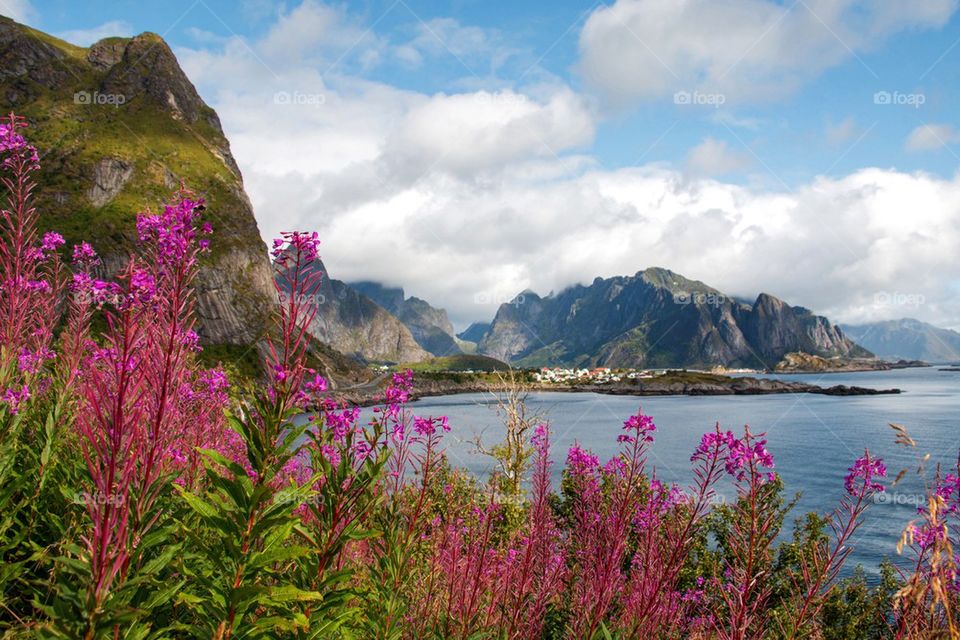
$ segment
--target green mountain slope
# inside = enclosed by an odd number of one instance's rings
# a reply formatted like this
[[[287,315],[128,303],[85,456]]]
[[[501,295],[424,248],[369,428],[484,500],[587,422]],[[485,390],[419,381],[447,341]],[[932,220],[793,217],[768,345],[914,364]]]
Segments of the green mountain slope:
[[[206,344],[248,348],[262,338],[265,320],[274,302],[268,257],[239,173],[216,113],[202,101],[164,40],[153,34],[103,40],[88,48],[79,48],[0,16],[0,108],[26,116],[30,124],[29,137],[43,155],[38,204],[44,228],[60,230],[70,241],[89,240],[104,257],[104,272],[114,272],[123,264],[135,237],[135,213],[165,201],[182,182],[208,202],[207,217],[216,229],[211,252],[205,259],[198,282],[198,331]]]

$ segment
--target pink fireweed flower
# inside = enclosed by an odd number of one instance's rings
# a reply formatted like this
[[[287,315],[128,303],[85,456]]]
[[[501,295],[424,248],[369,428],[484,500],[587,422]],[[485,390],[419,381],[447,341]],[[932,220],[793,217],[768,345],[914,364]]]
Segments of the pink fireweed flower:
[[[132,273],[130,280],[131,294],[133,298],[132,302],[143,304],[149,303],[156,294],[156,282],[154,276],[146,270],[137,270]]]
[[[691,462],[703,457],[711,455],[716,451],[722,451],[724,447],[727,447],[736,440],[731,430],[724,432],[710,432],[704,433],[694,453],[691,457]]]
[[[938,483],[935,494],[942,499],[946,505],[947,512],[956,512],[960,506],[960,476],[949,473]]]
[[[746,438],[742,439],[730,438],[727,443],[729,451],[725,467],[728,474],[740,480],[745,478],[747,470],[752,466],[761,472],[763,468],[771,469],[774,467],[774,459],[765,446],[767,442],[764,438],[751,442]],[[766,473],[766,479],[772,482],[775,478],[774,473]]]
[[[591,473],[598,469],[600,465],[598,456],[586,451],[576,444],[569,448],[566,463],[570,472],[576,475],[582,475]]]
[[[50,293],[52,290],[50,283],[44,280],[29,280],[24,283],[24,288],[29,291],[44,293]]]
[[[343,442],[349,434],[355,430],[357,422],[360,416],[360,407],[356,407],[340,411],[332,410],[325,413],[325,418],[326,424],[337,442]]]
[[[65,241],[62,235],[56,232],[48,232],[43,235],[41,246],[41,250],[48,252],[56,251],[59,247],[64,245]]]
[[[39,157],[35,147],[27,143],[25,138],[16,131],[28,126],[24,117],[10,115],[4,123],[0,123],[0,155],[5,155],[2,165],[6,168],[12,168],[16,158],[29,160],[29,169],[39,169]]]
[[[7,405],[10,413],[15,415],[19,412],[21,405],[27,401],[30,397],[30,391],[28,386],[24,384],[19,389],[12,387],[6,389],[0,401]]]
[[[220,404],[226,404],[228,400],[228,391],[230,384],[227,375],[220,367],[201,371],[198,377],[198,381],[203,393],[210,399]]]
[[[409,399],[409,394],[413,387],[413,373],[411,369],[404,372],[393,374],[390,385],[386,388],[385,397],[386,403],[390,405],[405,404]]]
[[[304,384],[304,388],[307,393],[318,394],[325,392],[327,390],[328,386],[326,379],[319,374],[315,374],[312,380],[308,381]],[[310,373],[314,373],[311,370]]]
[[[100,308],[104,303],[117,302],[122,292],[118,284],[94,279],[84,272],[74,274],[69,288],[80,301],[86,304],[93,304]]]
[[[271,254],[277,263],[284,265],[290,260],[292,254],[300,254],[302,260],[308,263],[318,259],[319,236],[317,232],[282,232],[281,237],[274,240]]]
[[[926,550],[938,542],[947,538],[946,525],[936,526],[925,525],[921,526],[912,525],[909,529],[910,539],[922,549]]]
[[[414,420],[413,428],[416,433],[422,436],[433,436],[436,432],[437,425],[445,432],[449,432],[450,429],[447,416],[437,418],[431,417],[425,418],[417,416]]]
[[[187,351],[197,352],[201,351],[200,340],[198,334],[193,330],[187,330],[181,337],[181,343]]]
[[[885,477],[887,470],[881,458],[874,459],[870,457],[869,452],[865,452],[865,454],[855,462],[853,466],[848,469],[849,473],[844,477],[844,484],[847,492],[851,495],[857,495],[857,481],[861,481],[865,492],[882,492],[886,489],[882,485],[875,481],[874,478]]]
[[[651,443],[655,440],[652,434],[657,430],[652,417],[639,413],[632,416],[625,421],[623,426],[623,430],[629,433],[619,435],[617,441],[621,443],[631,443],[639,441],[647,443]]]
[[[161,269],[186,262],[193,263],[194,259],[192,247],[196,238],[195,219],[198,213],[204,209],[203,199],[195,201],[185,198],[175,205],[165,207],[161,214],[142,213],[138,216],[136,225],[139,239],[157,248],[157,255]]]
[[[100,259],[90,244],[86,242],[81,242],[80,244],[74,245],[72,255],[72,262],[75,268],[83,269],[85,270],[97,265],[100,263]]]
[[[34,374],[38,372],[45,361],[55,359],[55,353],[47,348],[42,348],[34,353],[25,347],[21,351],[18,357],[18,368],[23,373],[30,374]]]

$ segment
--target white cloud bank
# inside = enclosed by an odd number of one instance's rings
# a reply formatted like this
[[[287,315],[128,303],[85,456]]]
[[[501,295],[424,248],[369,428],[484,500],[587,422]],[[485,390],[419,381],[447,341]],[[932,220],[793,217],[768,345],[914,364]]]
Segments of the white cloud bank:
[[[666,97],[677,91],[700,90],[724,94],[727,104],[778,98],[793,91],[828,68],[868,50],[898,31],[943,26],[957,8],[957,0],[806,0],[782,2],[771,0],[619,0],[592,13],[580,34],[581,61],[578,68],[587,81],[613,104]]]
[[[448,308],[456,324],[491,318],[498,304],[528,287],[544,293],[598,277],[632,273],[652,265],[664,266],[739,296],[766,291],[846,322],[912,316],[949,326],[960,327],[960,270],[955,259],[960,245],[960,176],[949,179],[870,168],[837,179],[819,178],[790,192],[729,185],[710,177],[750,158],[709,138],[691,152],[686,168],[653,164],[608,171],[585,152],[593,137],[597,117],[589,101],[560,83],[509,90],[426,95],[330,70],[345,66],[340,38],[351,26],[345,16],[308,2],[297,20],[322,27],[317,38],[299,38],[291,21],[282,20],[262,42],[244,43],[234,37],[215,50],[178,50],[187,72],[219,111],[241,167],[263,232],[267,239],[286,229],[316,229],[323,235],[322,255],[333,276],[345,280],[371,279],[405,287],[409,293]],[[924,0],[905,18],[892,2],[874,2],[869,24],[879,33],[889,32],[897,20],[928,22],[940,20],[947,5]],[[712,2],[701,22],[750,9],[741,39],[747,43],[772,10],[766,2]],[[353,47],[348,54],[354,65],[394,46],[375,35],[366,35],[368,46]],[[704,68],[704,59],[682,49],[695,33],[680,37],[677,60],[690,58],[689,72]],[[659,3],[669,28],[671,11],[691,12],[700,2]],[[806,17],[789,31],[796,44],[810,26]],[[757,60],[748,66],[773,81],[774,71]],[[294,50],[279,51],[282,29],[294,29],[286,41]],[[600,24],[592,18],[583,38],[593,41]],[[596,18],[610,22],[609,11],[625,11],[622,1]],[[785,69],[800,68],[790,55]],[[303,64],[281,64],[280,55]],[[631,3],[648,12],[651,3]],[[707,66],[722,70],[726,60]],[[826,3],[809,3],[824,12]]]

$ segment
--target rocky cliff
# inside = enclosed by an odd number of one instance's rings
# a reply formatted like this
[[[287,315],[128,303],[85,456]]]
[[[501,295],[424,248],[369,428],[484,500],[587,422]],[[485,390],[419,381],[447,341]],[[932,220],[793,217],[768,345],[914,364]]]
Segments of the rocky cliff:
[[[872,355],[846,338],[843,332],[826,319],[800,307],[791,306],[767,294],[761,294],[753,305],[745,304],[709,286],[661,268],[651,268],[631,276],[597,279],[589,286],[578,285],[544,298],[528,290],[501,307],[479,345],[478,352],[521,365],[599,365],[615,367],[706,367],[718,365],[772,368],[788,352],[801,351],[824,356],[867,356]]]
[[[124,263],[135,238],[135,213],[165,201],[182,182],[208,202],[207,218],[216,229],[211,252],[204,259],[198,280],[198,330],[205,344],[248,347],[263,337],[265,321],[274,302],[269,260],[238,170],[216,113],[203,102],[166,43],[159,36],[147,33],[131,38],[108,38],[88,48],[79,48],[0,16],[0,108],[26,116],[31,126],[29,136],[44,158],[39,180],[38,201],[42,227],[60,230],[70,241],[89,240],[104,257],[105,270],[114,270]]]
[[[402,322],[376,302],[344,282],[331,278],[322,262],[318,261],[308,267],[323,272],[321,283],[317,296],[318,313],[309,328],[310,334],[340,352],[363,361],[398,363],[420,362],[431,357],[416,341],[410,331]]]
[[[407,298],[402,288],[386,287],[376,282],[358,282],[349,284],[351,287],[375,301],[399,319],[410,331],[416,341],[424,350],[437,357],[444,357],[463,353],[454,336],[454,329],[445,310],[432,307],[428,302],[416,297]]]

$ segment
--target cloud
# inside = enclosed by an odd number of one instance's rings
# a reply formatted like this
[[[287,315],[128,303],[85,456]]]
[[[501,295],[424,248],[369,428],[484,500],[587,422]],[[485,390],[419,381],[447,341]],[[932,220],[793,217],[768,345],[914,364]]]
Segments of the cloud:
[[[747,167],[751,164],[751,158],[746,154],[729,149],[727,143],[708,137],[702,143],[691,149],[686,158],[686,166],[689,173],[696,176],[718,176],[732,173]]]
[[[56,34],[60,39],[79,46],[87,47],[107,37],[129,37],[135,35],[134,27],[130,24],[121,20],[109,21],[89,29],[69,30]]]
[[[838,123],[828,125],[826,131],[827,142],[832,146],[838,146],[849,142],[862,135],[863,131],[859,126],[854,118],[849,117]]]
[[[20,23],[31,23],[38,18],[38,13],[29,0],[0,0],[0,14],[4,15]]]
[[[751,297],[763,290],[845,322],[911,316],[954,327],[960,315],[960,297],[949,293],[960,278],[955,256],[960,242],[960,180],[871,168],[836,178],[820,177],[789,190],[727,184],[714,176],[745,167],[750,155],[709,137],[691,151],[684,166],[653,164],[605,170],[586,149],[593,140],[597,117],[592,102],[560,82],[518,87],[429,94],[372,81],[355,71],[366,50],[387,51],[396,44],[375,33],[354,48],[340,31],[361,28],[346,13],[318,11],[316,40],[290,38],[290,44],[311,55],[294,55],[295,64],[275,64],[276,30],[250,43],[235,37],[202,49],[177,49],[186,71],[219,113],[243,173],[265,239],[290,228],[320,231],[323,257],[332,277],[347,280],[368,279],[405,287],[408,293],[448,308],[456,325],[493,317],[498,304],[529,288],[542,293],[659,264],[733,294]],[[884,293],[921,294],[926,304],[918,310],[884,303],[893,300],[919,300]],[[275,29],[292,28],[281,19]]]
[[[777,99],[792,92],[827,69],[872,48],[897,31],[915,28],[943,27],[957,8],[957,0],[915,0],[910,2],[866,0],[814,0],[786,3],[769,0],[617,0],[614,4],[594,10],[581,32],[579,70],[587,82],[613,105],[624,106],[636,101],[659,99],[679,91],[700,89],[723,94],[728,104]]]
[[[925,124],[915,128],[909,135],[905,144],[906,150],[914,152],[935,150],[960,142],[960,132],[954,126],[947,124]]]

